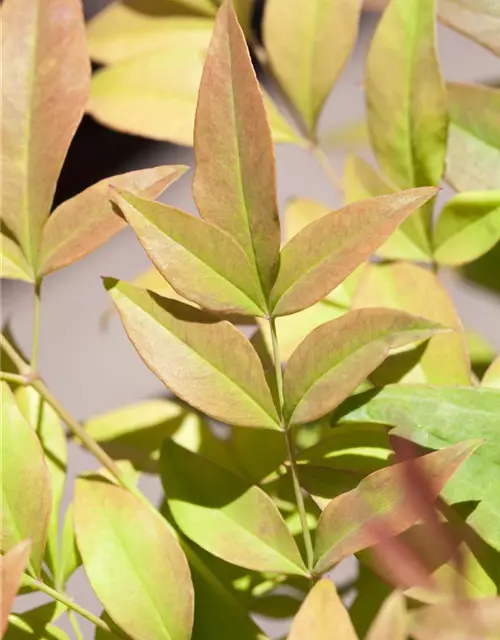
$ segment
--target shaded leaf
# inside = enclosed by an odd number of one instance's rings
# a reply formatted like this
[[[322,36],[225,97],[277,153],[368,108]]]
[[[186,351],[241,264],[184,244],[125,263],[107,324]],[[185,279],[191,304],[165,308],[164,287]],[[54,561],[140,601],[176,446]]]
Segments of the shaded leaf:
[[[28,539],[17,544],[13,547],[4,555],[0,557],[1,567],[2,599],[1,608],[0,631],[0,637],[3,637],[8,625],[8,618],[21,583],[21,577],[28,565],[31,549],[31,543]]]
[[[500,356],[498,356],[490,366],[486,372],[480,384],[484,387],[490,387],[500,389]]]
[[[157,16],[168,15],[204,15],[211,16],[215,14],[214,4],[213,0],[125,0],[127,4],[135,10],[148,14]]]
[[[36,269],[37,258],[43,225],[49,214],[58,177],[71,140],[82,117],[89,92],[90,72],[81,2],[77,0],[6,0],[2,6],[2,56],[11,63],[3,66],[2,89],[2,207],[4,221],[19,242],[29,263]]]
[[[496,355],[496,351],[491,342],[478,333],[473,331],[466,331],[466,335],[467,347],[469,354],[473,373],[480,379],[484,376],[485,372],[492,363]]]
[[[301,116],[309,132],[314,133],[318,118],[325,102],[350,55],[357,39],[359,18],[362,4],[361,0],[268,0],[265,11],[264,24],[264,39],[273,72],[288,97]]]
[[[191,636],[193,617],[193,590],[187,561],[175,537],[164,520],[136,497],[122,488],[95,477],[77,480],[74,507],[76,536],[86,573],[96,594],[113,620],[134,639],[153,638],[169,640],[188,640]]]
[[[287,640],[330,640],[334,638],[338,640],[357,640],[358,636],[354,630],[348,613],[338,594],[333,582],[327,579],[323,579],[316,583],[307,596],[293,621]]]
[[[2,438],[1,455],[2,465],[1,484],[2,500],[1,553],[7,552],[21,542],[30,538],[32,544],[30,570],[39,575],[47,537],[51,507],[51,498],[50,479],[41,446],[33,430],[27,423],[16,404],[13,394],[6,383],[1,383]]]
[[[392,640],[407,640],[407,627],[405,597],[399,592],[395,590],[384,602],[368,633],[366,640],[387,640],[389,637]]]
[[[69,640],[67,634],[53,624],[41,624],[34,621],[25,619],[25,615],[11,615],[9,618],[9,627],[4,638],[6,640],[23,640],[32,638],[34,640]]]
[[[414,464],[426,478],[435,497],[440,493],[449,479],[478,446],[478,440],[461,443],[426,455],[409,462],[402,462],[376,472],[361,481],[357,488],[332,500],[321,514],[318,524],[315,545],[315,572],[322,573],[327,571],[335,564],[354,553],[378,544],[380,539],[374,525],[383,526],[394,537],[412,526],[421,517],[407,497],[407,490],[404,483],[405,465]]]
[[[271,305],[275,316],[292,314],[310,306],[322,298],[336,287],[357,267],[379,248],[404,219],[435,195],[435,188],[413,190],[366,200],[327,214],[301,231],[282,248],[278,277],[271,296]]]
[[[15,240],[2,232],[0,239],[0,278],[5,279],[10,279],[19,280],[27,282],[34,282],[34,278],[31,266],[26,259],[22,250]]]
[[[129,338],[148,367],[175,393],[190,404],[219,420],[231,424],[275,429],[279,427],[278,415],[259,359],[254,349],[242,334],[228,322],[222,321],[194,308],[167,298],[162,298],[151,292],[141,290],[116,280],[106,279],[105,284],[119,311]]]
[[[439,18],[443,23],[491,50],[500,56],[500,7],[495,1],[487,0],[439,0]]]
[[[200,86],[195,125],[195,147],[196,167],[193,185],[193,194],[201,217],[230,234],[242,247],[260,281],[263,292],[267,296],[275,279],[280,243],[280,232],[276,196],[274,155],[271,134],[261,92],[255,74],[244,37],[230,2],[225,1],[219,11]]]
[[[168,504],[174,518],[185,535],[209,552],[231,563],[257,571],[303,575],[308,575],[299,550],[271,498],[258,486],[250,486],[242,480],[224,469],[170,441],[166,441],[163,446],[161,460],[161,476]]]
[[[383,306],[402,310],[454,329],[452,333],[438,336],[429,343],[421,353],[417,349],[413,353],[399,354],[389,359],[372,377],[373,382],[379,386],[395,381],[438,384],[470,384],[470,366],[463,329],[460,320],[449,295],[444,287],[432,272],[416,265],[402,263],[370,265],[365,270],[356,292],[353,306],[362,308]]]
[[[218,312],[237,312],[252,316],[265,315],[266,304],[257,279],[251,265],[243,251],[226,233],[200,219],[172,207],[135,197],[131,194],[124,192],[113,197],[134,230],[146,252],[158,270],[181,295],[205,308]]]
[[[282,434],[277,432],[268,430],[234,429],[231,435],[230,444],[231,456],[239,473],[250,479],[253,483],[258,484],[277,469],[287,458],[287,452],[285,440]]]
[[[500,178],[498,174],[498,168],[500,160],[500,125],[498,117],[500,110],[500,90],[479,85],[448,83],[448,103],[450,115],[450,126],[448,146],[446,178],[457,191],[469,191],[500,188]]]

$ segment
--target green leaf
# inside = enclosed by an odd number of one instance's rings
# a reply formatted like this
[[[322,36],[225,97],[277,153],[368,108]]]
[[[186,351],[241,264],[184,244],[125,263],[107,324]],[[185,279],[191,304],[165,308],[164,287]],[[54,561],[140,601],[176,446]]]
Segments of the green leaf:
[[[40,262],[40,274],[45,275],[77,261],[106,242],[127,225],[123,219],[117,215],[110,200],[111,191],[110,186],[121,189],[127,189],[144,197],[156,198],[171,184],[183,175],[187,168],[183,166],[169,165],[135,171],[107,178],[93,185],[69,200],[59,205],[48,220],[43,232]]]
[[[369,265],[365,270],[356,292],[354,306],[362,308],[380,306],[402,310],[454,329],[452,333],[438,336],[430,342],[422,353],[418,350],[404,354],[393,355],[372,377],[372,381],[379,386],[396,381],[420,383],[425,382],[444,385],[451,384],[466,385],[470,384],[470,366],[463,329],[459,318],[448,293],[435,275],[430,271],[416,265],[402,263]]]
[[[484,387],[488,387],[500,389],[500,356],[498,356],[490,366],[486,372],[480,384]]]
[[[368,421],[394,425],[393,432],[426,447],[436,449],[471,438],[482,438],[486,443],[475,452],[448,486],[444,494],[445,498],[453,502],[481,501],[466,520],[494,549],[500,550],[500,515],[497,508],[497,497],[500,484],[500,442],[498,434],[498,417],[500,410],[500,390],[484,388],[436,387],[424,385],[388,386],[362,406],[351,411],[348,401],[342,411],[342,421]],[[361,396],[352,403],[365,398]]]
[[[12,609],[13,604],[20,587],[22,576],[28,565],[31,549],[31,541],[25,540],[12,547],[6,554],[0,557],[1,573],[2,595],[1,615],[0,624],[0,637],[3,638],[8,624],[8,617]]]
[[[443,23],[491,50],[500,56],[500,5],[494,0],[439,0],[439,18]]]
[[[446,329],[440,325],[402,312],[372,308],[352,311],[337,319],[318,327],[303,341],[289,359],[284,375],[284,413],[287,424],[300,424],[316,420],[335,408],[344,400],[381,364],[391,351],[415,342],[424,340]]]
[[[294,144],[302,147],[306,147],[308,143],[292,126],[281,113],[277,106],[267,93],[262,89],[265,106],[274,144],[280,144],[285,143]]]
[[[338,594],[334,583],[327,579],[322,579],[314,585],[304,601],[292,624],[287,640],[337,640],[357,640],[358,636],[354,630],[348,613]]]
[[[448,102],[450,114],[450,126],[448,146],[446,178],[457,191],[469,191],[500,188],[500,178],[498,174],[498,168],[500,161],[500,124],[497,119],[500,108],[500,90],[478,85],[448,83]]]
[[[158,270],[179,294],[203,307],[216,312],[237,313],[252,316],[261,316],[266,314],[266,303],[252,267],[242,249],[222,230],[178,209],[135,197],[131,194],[124,192],[114,196],[114,200],[134,230],[149,257]]]
[[[0,277],[3,279],[13,279],[33,283],[34,281],[33,271],[22,250],[15,240],[8,235],[3,229],[0,238]]]
[[[285,440],[281,433],[269,430],[234,429],[230,441],[231,456],[240,474],[248,478],[255,484],[259,484],[279,467],[287,458],[287,450]]]
[[[98,478],[77,479],[74,508],[76,537],[86,573],[97,596],[112,619],[135,640],[150,638],[169,640],[188,640],[191,636],[193,617],[194,597],[188,564],[184,555],[168,525],[161,517],[128,491]]]
[[[279,429],[279,420],[260,360],[250,343],[234,326],[187,305],[171,300],[112,279],[105,279],[105,285],[117,307],[128,335],[146,365],[175,393],[187,402],[218,420],[236,425]]]
[[[18,406],[24,417],[36,433],[42,446],[48,471],[50,476],[51,486],[52,503],[45,560],[51,572],[55,574],[58,561],[59,515],[59,507],[64,492],[66,480],[67,454],[66,436],[58,414],[50,407],[32,387],[20,387],[15,391],[15,396]]]
[[[161,457],[161,476],[168,504],[174,518],[185,535],[212,554],[234,564],[258,571],[302,575],[307,575],[307,571],[301,558],[299,550],[271,498],[258,486],[250,486],[237,476],[170,441],[165,441]]]
[[[56,584],[64,589],[68,580],[74,572],[82,563],[82,561],[77,547],[74,528],[74,519],[73,506],[71,503],[67,508],[64,520],[61,537],[59,561],[57,567],[55,578]]]
[[[380,535],[374,524],[388,528],[393,536],[407,530],[421,518],[421,514],[416,512],[408,501],[407,490],[403,482],[405,465],[416,465],[421,473],[426,477],[433,494],[437,497],[450,478],[478,446],[478,440],[461,443],[423,456],[409,462],[402,462],[376,472],[361,481],[357,488],[339,496],[330,502],[321,515],[318,524],[315,545],[315,572],[321,574],[327,571],[334,565],[352,554],[380,543]]]
[[[500,241],[500,190],[492,191],[465,192],[457,195],[447,202],[439,217],[434,233],[434,256],[439,263],[454,266],[473,261],[488,251]]]
[[[413,190],[380,197],[353,204],[324,216],[301,231],[282,249],[278,277],[271,296],[273,315],[277,316],[291,314],[306,308],[318,301],[334,289],[353,271],[376,251],[399,225],[413,212],[436,194],[435,188]]]
[[[82,117],[89,90],[90,72],[81,2],[76,0],[7,0],[2,4],[2,55],[12,63],[4,66],[2,82],[2,209],[4,222],[18,241],[29,263],[35,270],[43,225],[49,214],[58,177],[71,140]]]
[[[50,479],[41,446],[33,430],[28,424],[18,408],[11,390],[6,383],[1,383],[1,408],[2,438],[1,455],[2,467],[1,482],[2,504],[1,529],[1,550],[4,554],[24,540],[31,539],[32,547],[29,569],[39,576],[47,537],[51,507],[51,498]]]
[[[193,194],[202,218],[230,234],[242,247],[258,277],[265,296],[269,293],[275,278],[280,246],[280,231],[276,195],[274,154],[270,130],[261,93],[244,37],[230,2],[225,2],[219,11],[200,86],[195,125],[195,145],[196,167],[193,185]]]
[[[11,615],[9,618],[9,627],[3,640],[26,640],[30,639],[37,640],[69,640],[69,637],[59,628],[52,624],[38,624],[34,621],[24,619],[23,615]]]
[[[361,0],[268,0],[265,11],[264,24],[264,40],[269,57],[272,71],[293,105],[297,109],[310,133],[315,131],[318,118],[326,100],[350,56],[357,39],[359,18],[362,4]]]
[[[407,623],[406,604],[404,596],[398,591],[394,591],[384,602],[368,633],[366,640],[387,640],[389,637],[392,640],[407,640]]]

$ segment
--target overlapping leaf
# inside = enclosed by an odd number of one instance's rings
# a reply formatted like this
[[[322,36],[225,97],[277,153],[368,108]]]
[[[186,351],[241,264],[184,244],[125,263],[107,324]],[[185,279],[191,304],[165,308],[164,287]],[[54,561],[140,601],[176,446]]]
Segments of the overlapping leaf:
[[[27,282],[34,282],[33,271],[24,254],[21,248],[13,238],[4,233],[2,228],[2,233],[0,237],[0,277],[3,279],[10,279],[19,280]]]
[[[439,17],[442,22],[486,47],[500,56],[500,7],[495,0],[439,0]]]
[[[31,548],[31,544],[29,540],[19,542],[0,558],[1,568],[2,596],[0,624],[0,637],[4,637],[8,624],[8,618],[15,598],[18,592],[23,574],[28,565]]]
[[[496,388],[500,389],[500,356],[498,356],[490,366],[486,372],[481,382],[482,386]]]
[[[366,640],[387,640],[389,637],[392,640],[407,640],[407,622],[405,598],[400,592],[394,591],[384,602],[368,633]]]
[[[80,555],[77,548],[74,527],[74,519],[73,506],[71,503],[66,511],[61,535],[59,561],[56,569],[55,580],[58,587],[63,589],[68,579],[82,563]]]

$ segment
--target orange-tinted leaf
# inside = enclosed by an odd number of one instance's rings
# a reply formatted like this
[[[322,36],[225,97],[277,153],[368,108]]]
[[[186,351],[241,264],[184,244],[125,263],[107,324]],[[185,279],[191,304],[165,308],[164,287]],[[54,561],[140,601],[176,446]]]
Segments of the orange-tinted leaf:
[[[500,56],[500,6],[496,0],[439,0],[439,17],[442,22],[486,47]]]
[[[425,475],[435,497],[440,493],[449,479],[478,446],[478,441],[469,441],[430,453],[410,462],[402,462],[376,472],[361,481],[357,488],[332,500],[322,513],[319,520],[315,545],[316,573],[325,573],[335,564],[352,554],[380,543],[380,535],[378,529],[382,527],[393,536],[398,535],[416,523],[420,516],[407,498],[407,490],[402,476],[405,464],[417,465],[421,473]]]
[[[11,611],[13,603],[19,589],[22,575],[28,565],[31,547],[31,542],[27,540],[19,543],[4,555],[0,558],[1,566],[1,573],[2,595],[0,626],[0,637],[3,637],[8,625],[8,617]]]
[[[270,129],[262,97],[244,37],[230,2],[226,1],[219,11],[201,82],[195,126],[195,145],[196,167],[193,192],[201,217],[229,233],[243,248],[261,282],[264,293],[268,294],[275,278],[280,244],[280,232],[276,198],[274,155]]]
[[[183,166],[169,165],[142,170],[134,171],[104,179],[57,207],[47,222],[43,231],[40,264],[40,273],[45,275],[77,261],[107,241],[127,224],[116,212],[110,200],[111,194],[110,186],[120,189],[126,189],[147,198],[156,198],[173,182],[183,175],[187,168]]]
[[[403,640],[407,640],[407,624],[405,598],[400,592],[394,591],[384,602],[376,618],[372,624],[365,640]]]
[[[81,0],[5,0],[2,7],[2,210],[5,222],[20,243],[30,264],[36,268],[37,257],[43,224],[49,214],[58,177],[71,140],[82,117],[89,92],[90,66],[87,52]]]
[[[328,214],[309,225],[282,248],[278,277],[270,298],[274,316],[287,315],[305,309],[324,297],[337,286],[387,240],[393,231],[411,214],[436,194],[436,188],[422,188],[380,197],[353,204]]]

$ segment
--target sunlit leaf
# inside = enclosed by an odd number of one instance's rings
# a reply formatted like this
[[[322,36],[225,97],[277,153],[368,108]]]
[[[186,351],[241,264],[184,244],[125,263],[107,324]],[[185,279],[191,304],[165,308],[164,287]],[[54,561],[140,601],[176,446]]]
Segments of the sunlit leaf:
[[[384,525],[393,536],[398,535],[413,525],[420,517],[407,497],[407,490],[403,481],[405,465],[416,465],[420,472],[426,477],[434,496],[439,494],[449,479],[478,446],[478,440],[461,443],[426,455],[409,462],[402,462],[376,472],[361,481],[357,488],[332,500],[323,512],[319,519],[315,544],[316,573],[325,573],[335,564],[354,553],[378,544],[380,540],[375,524]]]
[[[82,562],[76,543],[74,527],[74,519],[73,506],[71,503],[66,510],[62,531],[60,546],[60,554],[55,577],[57,585],[63,589],[68,579],[81,564]]]
[[[68,635],[58,627],[52,624],[41,624],[31,620],[27,620],[25,615],[11,615],[9,618],[9,627],[3,640],[69,640]]]
[[[278,416],[269,388],[266,383],[262,366],[254,349],[242,334],[228,322],[220,320],[194,308],[180,303],[108,278],[105,283],[119,311],[127,333],[144,362],[171,390],[187,402],[220,421],[243,426],[279,428]]]
[[[366,200],[327,214],[301,231],[282,249],[278,277],[270,298],[274,316],[287,315],[305,309],[321,299],[334,289],[353,271],[384,243],[391,234],[409,215],[435,195],[435,188],[413,190]]]
[[[439,10],[439,17],[442,22],[491,50],[500,56],[500,5],[494,0],[439,0],[438,6]]]
[[[193,193],[201,217],[229,233],[242,247],[260,281],[263,292],[268,295],[275,278],[280,244],[280,232],[276,196],[274,155],[271,134],[261,92],[255,74],[244,37],[230,2],[225,2],[219,11],[201,82],[195,123],[195,145],[196,167],[193,186]]]
[[[500,188],[500,179],[498,169],[500,161],[500,125],[498,115],[500,111],[500,90],[484,86],[454,83],[449,83],[447,87],[450,116],[450,128],[448,145],[446,179],[459,191],[470,191]]]
[[[97,478],[77,479],[74,508],[76,536],[86,573],[96,594],[113,620],[135,640],[150,638],[169,640],[188,640],[191,636],[193,617],[193,590],[187,561],[175,537],[164,520],[136,497],[122,488]]]
[[[168,504],[174,518],[184,534],[204,549],[228,562],[257,571],[306,575],[306,569],[301,558],[299,550],[271,498],[258,486],[250,486],[237,476],[170,441],[166,441],[162,449],[161,464],[161,476]]]
[[[181,295],[205,308],[218,312],[240,313],[251,316],[265,316],[266,304],[255,273],[244,252],[232,238],[220,229],[178,209],[136,197],[126,192],[114,195],[114,200],[134,230],[146,252],[158,270]]]
[[[1,383],[1,408],[2,438],[1,455],[2,467],[1,482],[2,504],[1,529],[1,553],[7,552],[20,542],[30,539],[32,543],[30,569],[39,574],[46,544],[51,508],[51,500],[50,477],[45,463],[43,451],[34,431],[28,424],[18,408],[10,388],[5,383]]]
[[[10,63],[2,65],[2,215],[5,223],[18,240],[28,261],[35,269],[43,225],[50,211],[57,181],[69,144],[83,115],[89,89],[90,73],[81,3],[77,0],[6,0],[2,5],[2,59]]]
[[[366,640],[387,640],[389,637],[392,640],[407,640],[407,624],[405,598],[400,592],[394,591],[384,602],[380,611],[369,630]]]
[[[331,580],[323,579],[316,583],[307,596],[300,609],[293,621],[287,640],[330,640],[334,638],[338,640],[357,640],[358,636],[354,630],[348,613],[338,594],[334,584]]]
[[[356,291],[354,306],[361,308],[380,306],[399,309],[441,324],[455,331],[436,337],[425,348],[422,353],[418,351],[392,356],[376,373],[372,378],[375,383],[381,386],[390,382],[402,381],[407,382],[428,382],[434,384],[470,384],[470,365],[462,326],[450,296],[434,274],[430,271],[416,265],[401,263],[370,265],[366,269]]]
[[[416,342],[424,340],[446,329],[441,326],[418,317],[391,310],[374,308],[355,310],[314,330],[301,344],[289,359],[284,376],[284,411],[287,422],[293,424],[305,423],[318,419],[339,405],[377,367],[382,363],[392,350]]]
[[[495,360],[490,366],[486,372],[481,382],[482,386],[495,388],[500,389],[500,355]]]
[[[495,348],[487,338],[477,332],[468,330],[465,335],[473,373],[480,379],[484,376],[485,372],[492,363],[497,353]]]
[[[0,558],[1,568],[2,597],[0,627],[0,637],[4,636],[8,623],[8,617],[11,611],[14,600],[18,592],[21,582],[21,577],[28,565],[31,548],[31,541],[25,540],[12,547],[7,553]]]
[[[29,282],[34,282],[33,271],[18,243],[2,231],[0,238],[0,277],[3,279],[11,279]]]

